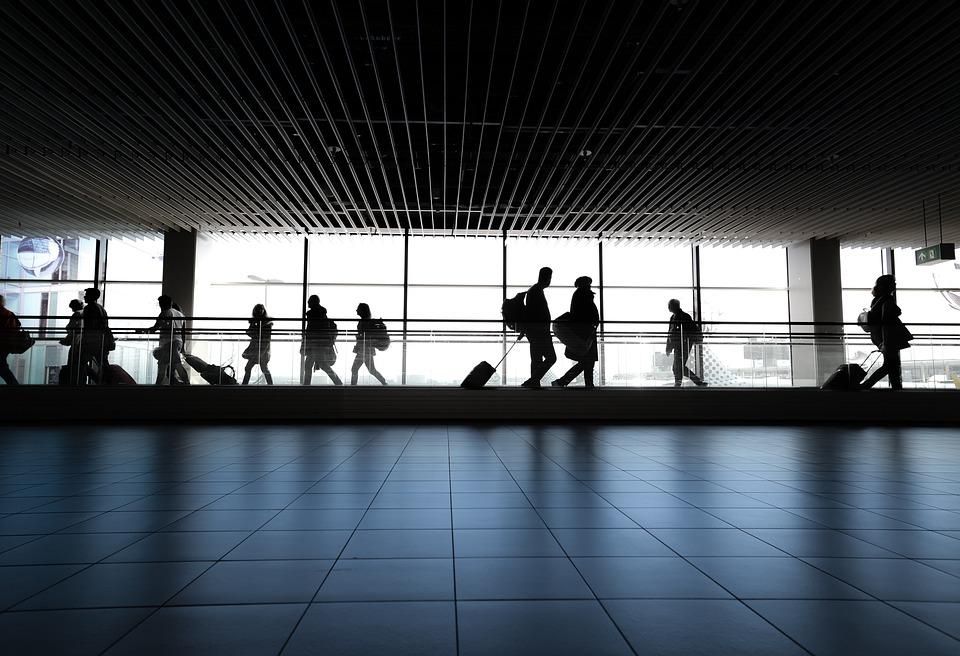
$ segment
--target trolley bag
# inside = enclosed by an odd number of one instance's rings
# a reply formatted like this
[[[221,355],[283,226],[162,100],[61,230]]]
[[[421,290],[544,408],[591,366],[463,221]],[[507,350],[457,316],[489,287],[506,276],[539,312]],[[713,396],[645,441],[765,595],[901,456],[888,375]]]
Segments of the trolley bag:
[[[844,364],[838,367],[824,382],[819,389],[824,390],[854,390],[867,377],[867,372],[879,359],[879,357],[875,358],[873,363],[867,366],[867,362],[876,354],[880,354],[880,350],[876,350],[869,353],[861,364]]]
[[[207,363],[198,356],[188,354],[183,357],[191,367],[195,369],[206,382],[212,385],[237,385],[238,383],[235,377],[235,371],[231,365],[221,366]]]
[[[574,360],[579,360],[592,344],[592,342],[588,343],[576,330],[576,325],[571,319],[571,314],[568,312],[560,315],[553,322],[553,331],[559,341],[566,347],[565,352],[565,356]]]
[[[134,385],[137,383],[130,374],[117,364],[107,364],[104,369],[103,384],[110,385]]]
[[[488,361],[483,361],[474,367],[461,384],[461,387],[467,389],[480,389],[484,387],[496,371],[496,370],[520,339],[519,337],[510,347],[496,365],[491,365]]]

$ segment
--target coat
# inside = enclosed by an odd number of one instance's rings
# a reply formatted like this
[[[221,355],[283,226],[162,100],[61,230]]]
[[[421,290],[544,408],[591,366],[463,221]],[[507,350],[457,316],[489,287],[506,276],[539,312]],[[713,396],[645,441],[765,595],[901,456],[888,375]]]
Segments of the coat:
[[[589,345],[585,353],[571,353],[569,348],[565,350],[565,357],[582,362],[594,362],[598,361],[597,328],[600,323],[599,311],[594,301],[595,293],[588,288],[579,288],[574,291],[570,305],[570,320],[576,333]]]
[[[868,323],[872,343],[883,351],[904,349],[910,346],[909,341],[913,339],[912,335],[900,319],[901,311],[891,295],[885,295],[874,299],[868,312]]]
[[[267,320],[249,319],[250,325],[246,331],[247,336],[252,339],[249,344],[242,354],[243,358],[248,360],[252,363],[261,364],[269,363],[271,355],[270,351],[272,335],[272,321]]]

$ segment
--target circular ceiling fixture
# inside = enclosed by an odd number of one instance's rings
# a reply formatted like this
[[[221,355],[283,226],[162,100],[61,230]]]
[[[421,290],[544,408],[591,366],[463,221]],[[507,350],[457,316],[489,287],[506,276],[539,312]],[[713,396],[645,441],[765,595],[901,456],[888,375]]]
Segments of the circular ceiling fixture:
[[[64,253],[62,245],[58,240],[48,237],[24,238],[18,246],[17,253],[18,262],[25,272],[36,278],[48,278],[58,271],[64,260]]]

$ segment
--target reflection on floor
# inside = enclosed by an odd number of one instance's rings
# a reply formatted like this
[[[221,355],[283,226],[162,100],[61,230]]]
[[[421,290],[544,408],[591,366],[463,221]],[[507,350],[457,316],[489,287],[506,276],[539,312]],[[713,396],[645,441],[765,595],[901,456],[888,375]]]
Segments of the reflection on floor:
[[[648,654],[960,654],[960,429],[906,429],[678,427],[248,426],[216,428],[5,429],[0,440],[0,625],[5,653],[149,654]]]

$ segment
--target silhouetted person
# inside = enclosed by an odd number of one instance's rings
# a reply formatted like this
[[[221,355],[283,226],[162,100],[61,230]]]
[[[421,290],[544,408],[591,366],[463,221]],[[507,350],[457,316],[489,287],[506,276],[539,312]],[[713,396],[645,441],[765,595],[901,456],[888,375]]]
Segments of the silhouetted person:
[[[273,381],[268,366],[271,355],[270,350],[273,324],[269,317],[263,304],[258,304],[253,307],[248,329],[245,333],[252,339],[242,355],[247,361],[242,382],[243,386],[249,384],[254,365],[259,365],[262,373],[268,385],[272,385]]]
[[[161,310],[153,326],[136,331],[141,334],[158,332],[159,336],[159,346],[153,351],[158,361],[158,370],[156,384],[161,385],[163,382],[189,384],[189,378],[181,358],[184,349],[185,327],[184,315],[175,305],[170,295],[162,295],[156,299]]]
[[[581,276],[575,280],[575,290],[572,296],[570,306],[570,322],[575,333],[582,340],[584,348],[578,352],[566,347],[564,355],[569,359],[578,361],[565,374],[551,383],[555,386],[568,386],[579,374],[583,373],[585,387],[594,388],[594,368],[598,358],[597,331],[600,321],[599,312],[594,300],[595,293],[591,290],[592,279],[587,276]]]
[[[19,383],[9,366],[7,359],[10,354],[6,347],[17,337],[22,327],[19,320],[13,312],[6,308],[5,303],[5,297],[0,294],[0,378],[8,385],[18,385]]]
[[[78,377],[83,374],[80,370],[81,341],[82,335],[82,312],[84,305],[79,299],[72,299],[69,304],[72,313],[65,328],[65,335],[58,343],[68,347],[68,362],[65,370],[67,377],[60,384],[70,383],[74,384],[78,382]]]
[[[365,303],[359,303],[356,312],[360,319],[357,325],[356,343],[354,347],[355,359],[351,367],[351,385],[357,385],[360,367],[365,365],[369,372],[373,376],[383,385],[387,385],[386,380],[377,370],[374,363],[376,349],[373,340],[369,339],[368,334],[374,323],[369,306]]]
[[[106,310],[97,302],[101,295],[100,291],[95,288],[88,288],[84,290],[85,305],[82,312],[82,334],[80,351],[78,381],[81,385],[86,382],[87,373],[92,374],[92,379],[98,384],[102,382],[105,369],[108,364],[108,353],[114,348],[113,335],[109,328],[109,320]]]
[[[693,345],[698,342],[701,334],[698,327],[690,315],[682,310],[678,299],[670,299],[668,303],[668,309],[671,313],[666,344],[666,353],[674,356],[673,361],[674,387],[681,387],[683,376],[687,377],[698,386],[705,386],[706,384],[701,378],[688,368],[687,361]]]
[[[886,375],[891,389],[902,390],[901,350],[909,347],[909,341],[914,338],[900,319],[901,311],[894,298],[896,283],[893,275],[886,274],[878,277],[872,290],[873,299],[868,315],[871,341],[883,354],[883,364],[870,375],[862,384],[862,388],[869,388]]]
[[[301,381],[302,385],[310,385],[312,380],[312,373],[315,368],[323,370],[335,385],[342,385],[342,381],[331,366],[336,362],[337,354],[335,343],[337,331],[336,325],[327,315],[327,310],[320,304],[318,295],[311,295],[308,299],[308,306],[301,350],[303,357],[303,363]]]
[[[551,317],[544,291],[552,282],[552,269],[544,267],[539,270],[538,282],[527,290],[525,298],[524,327],[523,333],[529,341],[531,364],[531,376],[520,385],[523,387],[537,389],[541,388],[541,380],[557,359],[552,340],[550,325]]]

